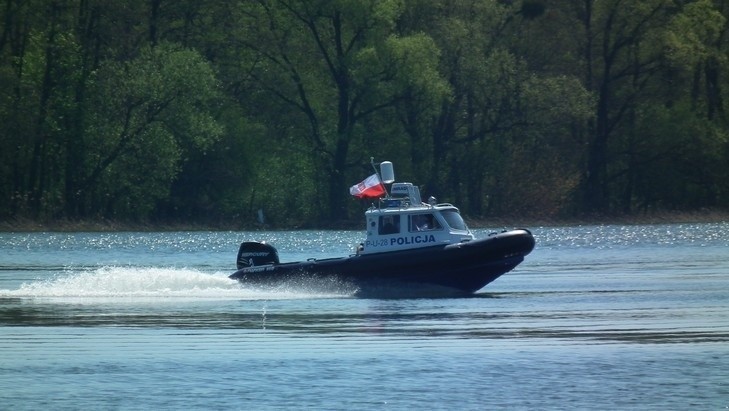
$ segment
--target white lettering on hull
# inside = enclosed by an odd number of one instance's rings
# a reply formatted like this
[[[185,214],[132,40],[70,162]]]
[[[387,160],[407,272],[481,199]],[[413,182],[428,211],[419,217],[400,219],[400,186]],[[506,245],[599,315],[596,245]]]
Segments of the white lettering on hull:
[[[388,247],[410,245],[418,244],[435,243],[436,241],[434,234],[416,235],[400,237],[396,237],[388,239],[367,240],[365,243],[365,248],[374,247]]]
[[[402,245],[419,244],[424,243],[435,242],[435,236],[431,234],[432,235],[417,235],[405,237],[400,237],[390,239],[390,245]]]
[[[249,267],[241,269],[246,273],[253,273],[264,272],[273,271],[274,267],[270,265],[267,266]]]

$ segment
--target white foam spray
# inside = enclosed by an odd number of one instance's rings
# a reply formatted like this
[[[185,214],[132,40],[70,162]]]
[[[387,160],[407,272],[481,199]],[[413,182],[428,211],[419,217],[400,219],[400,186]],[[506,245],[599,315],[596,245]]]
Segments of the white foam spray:
[[[207,273],[192,269],[176,268],[102,267],[97,269],[83,270],[69,270],[50,279],[24,283],[18,290],[0,290],[0,297],[9,297],[71,300],[75,302],[122,301],[151,301],[188,299],[193,300],[227,300],[246,299],[250,300],[340,297],[348,295],[347,291],[318,290],[307,287],[279,287],[268,289],[257,287],[249,287],[229,278],[226,273]]]

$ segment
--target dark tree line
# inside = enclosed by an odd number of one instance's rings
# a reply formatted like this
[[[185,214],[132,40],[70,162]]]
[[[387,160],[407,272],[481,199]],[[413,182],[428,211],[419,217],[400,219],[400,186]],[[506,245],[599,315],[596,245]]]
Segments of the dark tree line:
[[[457,204],[470,217],[560,217],[729,208],[729,119],[725,102],[729,85],[729,0],[463,0],[247,0],[222,2],[209,0],[4,0],[0,12],[0,220],[100,219],[244,225],[253,223],[259,209],[274,226],[323,226],[356,218],[364,205],[349,198],[347,188],[371,173],[370,158],[394,161],[398,179],[420,184],[422,192]]]

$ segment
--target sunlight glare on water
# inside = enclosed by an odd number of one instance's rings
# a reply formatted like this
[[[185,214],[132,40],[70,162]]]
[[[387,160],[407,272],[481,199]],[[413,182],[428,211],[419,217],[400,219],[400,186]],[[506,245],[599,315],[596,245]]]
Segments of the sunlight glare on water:
[[[243,241],[267,241],[278,249],[282,261],[348,256],[362,235],[354,231],[288,231],[133,233],[0,233],[0,408],[19,409],[432,409],[727,409],[729,405],[729,322],[729,223],[623,226],[533,227],[537,248],[516,268],[469,298],[356,298],[346,284],[293,281],[276,288],[254,288],[226,278],[234,271],[238,245]],[[474,230],[479,238],[494,230]]]

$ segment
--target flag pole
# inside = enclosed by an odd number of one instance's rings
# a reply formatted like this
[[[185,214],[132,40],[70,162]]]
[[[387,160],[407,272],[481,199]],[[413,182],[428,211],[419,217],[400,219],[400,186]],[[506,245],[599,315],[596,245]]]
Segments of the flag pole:
[[[386,195],[385,198],[389,198],[389,193],[387,189],[387,187],[382,180],[380,173],[374,162],[374,156],[369,159],[371,160],[371,164],[379,181],[379,183],[383,186]]]

